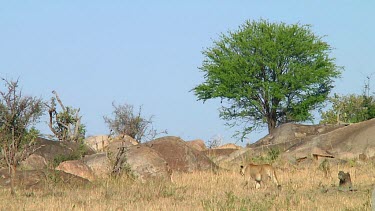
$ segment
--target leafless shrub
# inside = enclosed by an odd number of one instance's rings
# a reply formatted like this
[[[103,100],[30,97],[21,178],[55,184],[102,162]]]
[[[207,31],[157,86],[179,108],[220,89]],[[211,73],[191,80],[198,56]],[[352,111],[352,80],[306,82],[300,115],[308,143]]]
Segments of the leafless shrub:
[[[142,116],[142,106],[139,107],[138,111],[135,110],[133,105],[127,104],[126,103],[122,105],[116,105],[113,101],[112,105],[114,109],[112,113],[115,119],[109,118],[111,117],[104,116],[104,120],[107,125],[111,131],[117,135],[128,135],[136,140],[140,143],[144,139],[150,140],[154,138],[158,135],[162,133],[167,133],[167,131],[159,132],[153,128],[152,123],[153,116],[147,118]]]
[[[218,147],[222,144],[223,140],[222,136],[220,135],[216,135],[212,137],[207,141],[207,143],[206,144],[209,149],[217,148]]]

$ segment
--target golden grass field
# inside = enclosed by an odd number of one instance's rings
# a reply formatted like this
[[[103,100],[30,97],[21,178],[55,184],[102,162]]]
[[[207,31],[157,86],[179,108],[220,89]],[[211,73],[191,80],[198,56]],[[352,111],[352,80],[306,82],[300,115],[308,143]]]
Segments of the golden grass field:
[[[125,178],[103,180],[88,185],[84,187],[68,188],[61,184],[48,185],[42,190],[18,190],[16,196],[11,196],[8,189],[0,189],[0,210],[371,210],[371,194],[375,178],[375,171],[374,164],[367,163],[361,165],[357,164],[353,167],[347,166],[330,166],[331,178],[324,178],[323,172],[317,169],[317,165],[312,165],[306,168],[294,168],[290,166],[277,167],[277,174],[282,187],[280,191],[270,182],[267,187],[257,190],[250,186],[244,187],[244,178],[237,172],[221,172],[217,173],[205,172],[174,174],[174,183],[155,182],[141,183]],[[342,192],[337,190],[338,183],[337,174],[338,170],[350,171],[353,184],[357,191],[349,192]]]

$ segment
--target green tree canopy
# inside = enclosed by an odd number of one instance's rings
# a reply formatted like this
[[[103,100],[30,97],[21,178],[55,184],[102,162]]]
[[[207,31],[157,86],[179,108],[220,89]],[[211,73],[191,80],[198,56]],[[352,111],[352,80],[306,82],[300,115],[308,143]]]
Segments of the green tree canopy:
[[[277,23],[272,23],[265,20],[255,21],[246,21],[238,30],[221,35],[219,40],[214,42],[213,46],[203,51],[205,58],[200,68],[204,73],[204,82],[192,89],[199,100],[204,100],[218,98],[225,101],[220,110],[220,117],[227,121],[230,126],[245,124],[242,137],[259,126],[263,126],[267,123],[269,132],[279,125],[286,122],[312,120],[311,111],[319,107],[326,99],[333,86],[333,79],[339,77],[341,68],[335,65],[334,58],[330,57],[331,47],[318,36],[313,33],[309,25]]]

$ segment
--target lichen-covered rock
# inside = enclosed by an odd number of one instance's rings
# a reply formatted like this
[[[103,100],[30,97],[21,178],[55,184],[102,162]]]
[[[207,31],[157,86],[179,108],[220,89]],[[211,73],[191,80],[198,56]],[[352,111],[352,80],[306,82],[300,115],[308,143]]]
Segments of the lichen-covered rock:
[[[59,164],[56,168],[56,170],[64,171],[64,172],[72,174],[89,180],[90,181],[94,181],[95,179],[95,177],[92,171],[84,162],[77,160],[71,160],[69,161],[65,161]]]
[[[23,170],[25,171],[17,170],[16,175],[14,182],[15,188],[34,189],[41,189],[45,188],[48,184],[57,184],[59,183],[65,186],[69,186],[73,187],[88,184],[89,182],[88,180],[71,174],[60,171],[48,169],[50,170],[43,170]],[[11,184],[11,180],[8,169],[0,169],[0,187],[9,188]]]
[[[189,146],[196,149],[200,151],[203,151],[207,149],[207,148],[203,140],[199,139],[194,140],[188,141],[186,142],[188,145]]]
[[[159,153],[147,146],[140,144],[142,145],[132,145],[125,147],[122,154],[117,155],[121,147],[117,148],[113,148],[111,151],[104,153],[100,153],[92,155],[86,156],[83,158],[83,162],[90,167],[96,177],[101,178],[105,178],[109,176],[113,171],[120,173],[129,173],[133,175],[138,179],[142,181],[153,180],[153,179],[170,181],[171,177],[168,165],[166,161],[161,157]],[[119,160],[116,162],[117,158]]]
[[[165,159],[173,171],[192,172],[202,170],[217,170],[218,166],[214,163],[202,152],[188,146],[185,141],[178,137],[172,136],[168,136],[160,138],[151,141],[145,144],[150,147],[159,153],[163,159]]]
[[[20,169],[27,170],[32,170],[45,169],[47,166],[47,160],[43,157],[39,155],[35,154],[32,154],[20,163]]]
[[[171,174],[168,164],[165,159],[163,159],[161,155],[150,147],[143,145],[139,145],[135,146],[132,146],[126,149],[126,161],[132,172],[136,177],[142,181],[150,180],[151,179],[170,181],[171,179]]]
[[[137,145],[138,143],[136,140],[127,135],[124,135],[112,137],[107,135],[98,135],[96,136],[91,136],[85,139],[84,142],[86,145],[92,149],[97,152],[101,152],[108,151],[108,148],[113,148],[117,146],[118,145],[124,145],[128,146],[133,145]]]
[[[110,160],[107,155],[107,153],[96,153],[98,154],[89,155],[84,157],[82,160],[92,171],[96,178],[107,178],[110,174],[113,168]]]

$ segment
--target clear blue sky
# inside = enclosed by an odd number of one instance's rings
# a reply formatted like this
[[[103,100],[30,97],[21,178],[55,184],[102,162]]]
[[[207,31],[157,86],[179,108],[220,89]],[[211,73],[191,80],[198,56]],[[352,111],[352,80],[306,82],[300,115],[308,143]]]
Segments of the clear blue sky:
[[[337,59],[337,64],[345,67],[342,78],[337,80],[334,92],[342,94],[353,93],[361,94],[366,76],[375,72],[375,54],[374,1],[204,1],[80,1],[41,1],[0,1],[0,76],[10,79],[20,78],[20,83],[25,94],[40,96],[47,100],[52,96],[51,91],[56,89],[65,104],[82,109],[83,123],[87,125],[87,135],[107,134],[108,130],[103,120],[103,115],[110,115],[113,109],[111,102],[127,103],[137,106],[143,105],[143,111],[146,116],[154,115],[154,126],[160,130],[167,129],[170,135],[181,136],[184,140],[198,139],[207,140],[214,136],[220,135],[227,142],[237,141],[231,137],[233,130],[229,130],[218,116],[219,101],[209,101],[204,104],[196,98],[190,90],[195,86],[203,82],[203,76],[198,68],[203,62],[202,50],[210,46],[220,33],[235,29],[247,20],[257,20],[261,18],[279,22],[309,24],[317,35],[328,35],[324,39],[335,49],[331,55]],[[249,134],[250,142],[255,141],[263,136],[265,132]],[[39,125],[42,132],[48,132],[47,127]],[[374,82],[370,86],[374,92]]]

